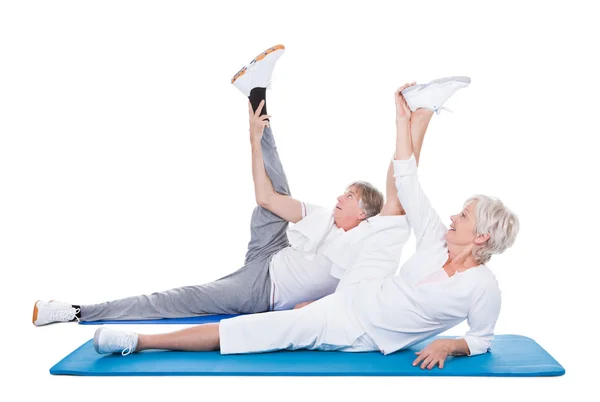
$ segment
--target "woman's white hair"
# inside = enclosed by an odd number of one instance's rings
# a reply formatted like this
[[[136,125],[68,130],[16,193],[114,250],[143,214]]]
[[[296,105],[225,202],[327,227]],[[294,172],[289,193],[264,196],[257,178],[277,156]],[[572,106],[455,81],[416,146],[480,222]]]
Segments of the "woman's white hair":
[[[500,254],[513,245],[519,230],[519,220],[515,213],[506,207],[499,199],[483,195],[474,195],[465,202],[464,207],[473,202],[476,203],[475,208],[476,224],[475,229],[477,235],[488,234],[490,235],[489,239],[482,245],[474,248],[472,253],[478,263],[484,264],[490,260],[493,254]]]

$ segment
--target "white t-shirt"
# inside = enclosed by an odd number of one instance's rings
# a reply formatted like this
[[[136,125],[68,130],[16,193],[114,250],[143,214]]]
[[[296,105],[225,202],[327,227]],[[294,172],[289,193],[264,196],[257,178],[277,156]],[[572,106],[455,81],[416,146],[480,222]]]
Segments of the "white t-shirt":
[[[272,284],[270,301],[272,310],[284,310],[293,308],[298,303],[319,299],[334,292],[338,284],[339,280],[330,274],[332,266],[331,260],[321,254],[324,249],[346,231],[333,223],[318,247],[315,258],[311,260],[305,259],[301,252],[291,247],[287,247],[274,255],[270,263],[269,270]],[[318,209],[326,210],[322,207],[307,203],[302,203],[302,219]]]

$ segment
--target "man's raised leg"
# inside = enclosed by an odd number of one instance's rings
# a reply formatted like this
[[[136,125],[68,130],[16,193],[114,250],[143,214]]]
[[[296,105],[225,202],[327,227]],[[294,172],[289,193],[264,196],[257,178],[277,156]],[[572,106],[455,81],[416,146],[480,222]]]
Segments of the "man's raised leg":
[[[254,210],[251,222],[251,236],[245,264],[242,268],[214,282],[202,285],[189,286],[96,304],[76,305],[53,301],[49,302],[39,301],[34,304],[33,323],[37,326],[66,321],[130,320],[160,318],[174,318],[208,314],[229,314],[262,312],[270,310],[269,298],[271,283],[268,270],[271,255],[289,245],[286,233],[288,222],[262,207],[258,206]],[[249,66],[245,67],[234,76],[232,83],[248,96],[252,104],[256,106],[265,99],[266,89],[270,84],[271,73],[273,66],[284,50],[282,44],[268,49],[257,56]],[[271,129],[265,127],[260,145],[265,170],[275,191],[280,194],[290,195],[289,187],[277,150]],[[264,107],[261,114],[267,114]]]
[[[277,215],[260,205],[256,205],[252,215],[250,227],[251,235],[246,256],[246,263],[258,258],[269,256],[290,245],[289,244],[286,232],[289,224],[287,220]],[[267,175],[272,184],[274,191],[280,194],[290,196],[291,194],[285,173],[277,151],[273,134],[270,127],[265,127],[261,141],[261,148],[264,166]]]
[[[277,45],[262,52],[247,66],[243,68],[232,78],[232,84],[248,97],[253,113],[260,109],[259,117],[266,115],[266,92],[270,85],[273,70],[278,59],[284,53],[285,49],[283,45]],[[258,259],[266,259],[289,245],[286,233],[288,226],[288,221],[260,205],[256,205],[251,220],[251,236],[246,257],[246,263]],[[290,196],[291,194],[288,182],[277,149],[270,125],[262,130],[262,137],[260,141],[260,152],[267,177],[263,180],[265,173],[261,171],[258,178],[253,168],[256,194],[260,194],[264,180],[269,180],[273,191],[282,195]],[[253,149],[253,166],[256,154]]]

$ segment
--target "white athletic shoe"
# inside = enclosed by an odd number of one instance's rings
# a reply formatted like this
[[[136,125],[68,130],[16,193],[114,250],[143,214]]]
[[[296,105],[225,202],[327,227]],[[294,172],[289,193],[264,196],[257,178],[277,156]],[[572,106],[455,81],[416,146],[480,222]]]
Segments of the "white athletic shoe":
[[[249,65],[244,67],[232,78],[231,83],[235,86],[248,98],[252,89],[258,87],[271,89],[271,82],[272,72],[277,61],[285,51],[284,45],[276,45],[259,54],[255,59],[251,61]]]
[[[101,327],[95,331],[93,344],[96,351],[100,354],[120,353],[124,356],[134,352],[137,347],[138,339],[137,333],[126,331],[116,330],[105,327]]]
[[[63,302],[51,300],[50,302],[38,301],[34,304],[33,316],[32,321],[35,326],[40,326],[58,322],[68,322],[77,319],[79,322],[79,318],[75,315],[81,310],[73,308],[71,304]]]
[[[432,110],[439,114],[442,109],[449,111],[449,109],[443,106],[448,99],[458,90],[467,87],[471,81],[470,77],[460,76],[452,76],[434,80],[425,84],[418,84],[404,89],[402,93],[410,108],[413,112],[419,108]]]

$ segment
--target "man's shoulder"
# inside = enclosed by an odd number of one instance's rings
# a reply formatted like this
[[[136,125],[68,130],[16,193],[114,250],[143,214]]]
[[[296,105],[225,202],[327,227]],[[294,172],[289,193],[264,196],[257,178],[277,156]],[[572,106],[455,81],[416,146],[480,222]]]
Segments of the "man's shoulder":
[[[333,210],[331,208],[327,208],[320,205],[301,201],[302,209],[302,216],[303,218],[314,213],[319,213],[328,215],[333,214]]]

